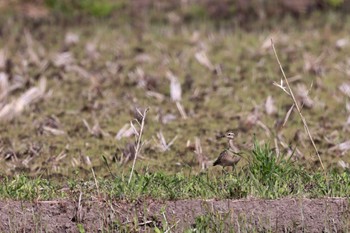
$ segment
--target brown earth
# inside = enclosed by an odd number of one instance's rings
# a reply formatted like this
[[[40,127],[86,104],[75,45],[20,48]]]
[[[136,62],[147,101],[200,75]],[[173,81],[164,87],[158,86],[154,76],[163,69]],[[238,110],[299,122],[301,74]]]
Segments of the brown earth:
[[[79,232],[78,225],[82,226],[86,232],[100,232],[104,230],[111,232],[119,232],[123,229],[128,232],[133,231],[152,232],[152,227],[156,226],[161,229],[168,229],[173,226],[172,232],[180,232],[191,227],[195,227],[195,218],[204,215],[210,215],[220,222],[226,222],[226,227],[233,227],[235,231],[248,232],[254,229],[259,232],[348,232],[350,228],[350,207],[348,199],[341,198],[308,199],[304,198],[296,199],[287,198],[278,200],[181,200],[175,201],[141,200],[133,202],[119,201],[106,202],[102,201],[85,201],[77,202],[64,200],[56,201],[27,202],[13,201],[0,201],[0,232]],[[222,228],[219,232],[224,231],[230,228]]]

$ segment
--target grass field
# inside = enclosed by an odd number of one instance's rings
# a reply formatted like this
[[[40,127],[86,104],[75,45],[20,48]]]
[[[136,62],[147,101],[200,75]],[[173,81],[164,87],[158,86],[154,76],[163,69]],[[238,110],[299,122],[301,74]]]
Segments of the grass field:
[[[41,201],[82,199],[122,200],[132,202],[139,200],[227,199],[258,198],[268,199],[293,198],[350,197],[349,149],[350,99],[349,62],[350,43],[348,35],[350,24],[348,16],[330,13],[315,13],[302,19],[287,17],[264,24],[252,25],[247,29],[231,22],[219,23],[203,19],[183,25],[170,16],[168,21],[146,22],[133,21],[128,25],[124,20],[108,19],[91,19],[75,23],[53,20],[48,20],[38,23],[13,17],[1,19],[0,44],[0,166],[1,172],[0,199],[12,200]],[[280,83],[282,76],[271,47],[272,37],[279,57],[325,166],[323,170],[295,108],[283,127],[287,114],[293,103],[290,97],[273,83]],[[235,169],[227,171],[211,166],[212,161],[228,146],[226,140],[220,137],[229,131],[236,132],[235,146],[242,152],[243,158]],[[141,119],[139,114],[149,108],[145,119],[139,152],[135,153]],[[129,182],[133,158],[138,155],[133,176]],[[196,220],[205,227],[209,218],[205,217]]]

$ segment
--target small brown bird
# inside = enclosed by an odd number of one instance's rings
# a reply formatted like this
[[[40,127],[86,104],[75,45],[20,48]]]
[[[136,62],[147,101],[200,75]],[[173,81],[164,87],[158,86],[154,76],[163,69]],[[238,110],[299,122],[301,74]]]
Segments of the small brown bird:
[[[220,165],[225,168],[225,167],[230,166],[234,168],[236,164],[240,161],[241,157],[232,155],[235,153],[233,153],[228,150],[223,150],[225,151],[221,152],[219,156],[213,164],[213,166]]]

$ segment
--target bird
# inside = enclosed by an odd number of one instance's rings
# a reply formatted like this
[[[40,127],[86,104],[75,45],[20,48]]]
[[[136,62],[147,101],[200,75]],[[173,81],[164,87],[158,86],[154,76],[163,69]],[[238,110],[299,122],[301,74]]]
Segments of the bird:
[[[234,133],[230,131],[223,136],[224,137],[228,139],[228,148],[221,152],[218,158],[214,161],[213,166],[221,165],[223,168],[231,166],[233,169],[237,163],[241,160],[240,154],[238,148],[234,145],[233,141],[235,137],[235,133]]]
[[[224,168],[230,166],[233,168],[234,168],[237,163],[241,160],[241,157],[237,156],[234,156],[235,153],[231,152],[232,151],[225,149],[227,150],[222,151],[217,159],[214,161],[213,166],[215,166],[219,165],[223,167]]]

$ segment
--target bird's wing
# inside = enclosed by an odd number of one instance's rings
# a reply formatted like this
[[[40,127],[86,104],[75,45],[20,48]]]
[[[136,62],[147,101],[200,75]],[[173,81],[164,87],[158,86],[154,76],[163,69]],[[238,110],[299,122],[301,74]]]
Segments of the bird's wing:
[[[226,150],[230,153],[229,154],[233,156],[234,155],[239,156],[243,154],[243,152],[237,152],[230,149],[228,149]]]

